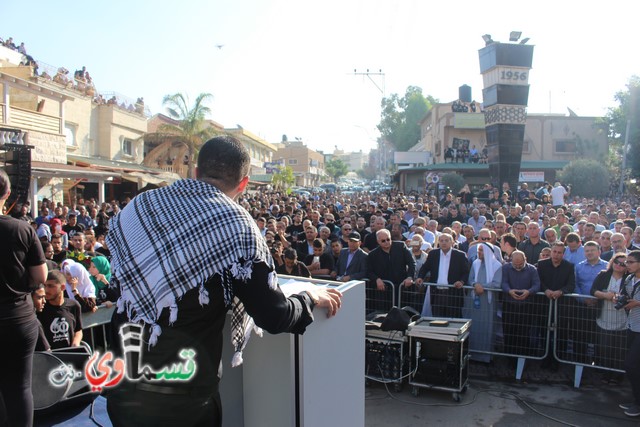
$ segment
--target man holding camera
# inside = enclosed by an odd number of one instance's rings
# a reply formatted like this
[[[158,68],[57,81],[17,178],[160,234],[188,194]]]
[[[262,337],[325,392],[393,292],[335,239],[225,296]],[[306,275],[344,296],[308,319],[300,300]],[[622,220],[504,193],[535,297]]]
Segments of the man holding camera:
[[[640,416],[640,364],[637,363],[640,358],[640,250],[635,250],[630,252],[627,256],[626,264],[629,275],[625,281],[625,285],[624,292],[628,297],[629,302],[624,307],[628,312],[628,349],[624,365],[627,377],[631,385],[634,399],[633,402],[619,404],[620,408],[624,409],[627,416],[634,417]]]

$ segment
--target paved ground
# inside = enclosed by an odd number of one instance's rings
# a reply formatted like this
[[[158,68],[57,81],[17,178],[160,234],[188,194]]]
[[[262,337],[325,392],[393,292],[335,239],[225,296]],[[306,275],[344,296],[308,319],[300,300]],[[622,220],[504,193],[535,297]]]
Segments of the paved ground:
[[[491,366],[471,362],[470,368],[469,389],[463,394],[461,403],[454,403],[451,393],[434,390],[421,389],[417,398],[412,395],[410,386],[405,383],[401,392],[396,392],[392,386],[387,390],[383,384],[372,382],[366,389],[366,427],[404,426],[557,426],[569,425],[584,426],[612,426],[621,427],[638,425],[639,419],[629,418],[617,407],[618,403],[630,401],[631,391],[626,380],[619,385],[603,384],[604,372],[585,368],[580,388],[573,388],[574,376],[573,366],[564,365],[556,372],[541,369],[538,361],[527,361],[521,381],[515,381],[515,371],[511,366],[508,359],[497,358]]]

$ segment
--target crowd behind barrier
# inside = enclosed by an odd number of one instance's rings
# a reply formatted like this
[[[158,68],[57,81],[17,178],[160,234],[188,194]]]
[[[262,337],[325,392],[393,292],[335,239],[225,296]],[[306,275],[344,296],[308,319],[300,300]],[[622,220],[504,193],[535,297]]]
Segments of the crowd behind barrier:
[[[482,254],[493,253],[492,257],[503,266],[512,264],[514,253],[522,251],[532,271],[538,272],[536,264],[549,257],[555,240],[567,243],[561,258],[571,261],[572,269],[584,260],[590,242],[596,242],[600,258],[610,259],[640,247],[639,210],[634,208],[636,200],[597,200],[572,197],[566,188],[560,203],[540,204],[531,198],[517,199],[529,190],[525,186],[513,192],[505,185],[499,191],[506,195],[506,203],[488,205],[469,195],[468,186],[458,197],[450,193],[441,198],[426,194],[406,195],[398,192],[314,193],[309,196],[295,196],[275,191],[260,191],[243,195],[237,200],[254,217],[272,252],[277,267],[285,268],[288,254],[316,277],[340,280],[362,279],[367,281],[367,316],[386,313],[394,306],[409,306],[423,315],[473,318],[470,346],[473,360],[486,361],[497,355],[543,360],[551,368],[559,362],[621,372],[625,354],[627,324],[620,325],[620,318],[600,321],[593,317],[596,310],[585,308],[584,301],[597,299],[583,283],[561,294],[560,298],[550,299],[544,283],[525,301],[512,301],[509,293],[500,284],[495,288],[488,286],[482,298],[472,296],[477,290],[469,278],[480,247],[489,242]],[[93,279],[95,303],[86,305],[87,316],[101,304],[110,305],[118,298],[117,289],[111,289],[106,272],[100,273],[91,262],[94,257],[110,257],[104,239],[109,227],[109,221],[129,200],[98,204],[94,199],[80,200],[70,207],[44,199],[35,210],[28,205],[15,208],[10,214],[31,223],[45,246],[45,253],[53,269],[69,257],[85,267]],[[451,249],[462,253],[466,263],[466,274],[458,285],[426,275],[429,257],[442,252],[445,234],[451,242]],[[93,338],[95,345],[103,345],[107,332],[99,330]],[[607,301],[604,312],[610,313],[612,301]],[[442,300],[449,289],[456,294]],[[617,329],[610,330],[613,321],[618,321]],[[559,184],[548,186],[553,191]],[[627,316],[623,310],[617,316]],[[549,193],[551,200],[558,195]]]

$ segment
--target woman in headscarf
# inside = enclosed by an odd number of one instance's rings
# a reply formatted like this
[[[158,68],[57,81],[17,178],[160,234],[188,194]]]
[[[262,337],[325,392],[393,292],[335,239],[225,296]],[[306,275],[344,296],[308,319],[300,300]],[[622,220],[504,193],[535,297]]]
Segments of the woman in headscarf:
[[[99,303],[105,302],[108,307],[111,306],[111,302],[115,302],[119,296],[115,287],[110,286],[111,278],[111,269],[110,264],[107,258],[103,256],[98,256],[92,258],[90,267],[88,271],[90,275],[90,279],[94,286],[96,295]]]
[[[493,245],[487,242],[483,242],[478,245],[478,258],[474,261],[470,270],[469,282],[474,288],[469,290],[465,298],[463,310],[463,316],[472,320],[472,327],[470,331],[469,346],[472,360],[488,363],[491,361],[491,355],[484,353],[480,353],[476,351],[488,352],[493,350],[494,326],[498,302],[498,293],[488,289],[501,289],[502,272],[501,263],[494,255]]]
[[[66,287],[67,296],[75,300],[80,304],[82,312],[91,312],[97,310],[95,288],[88,272],[84,266],[70,259],[65,259],[61,265],[61,270],[65,275],[67,280]]]

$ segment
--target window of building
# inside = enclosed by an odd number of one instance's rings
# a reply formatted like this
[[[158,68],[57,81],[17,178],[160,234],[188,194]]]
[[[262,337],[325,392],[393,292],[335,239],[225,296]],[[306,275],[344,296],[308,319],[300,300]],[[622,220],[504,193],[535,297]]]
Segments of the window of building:
[[[576,153],[576,142],[573,138],[572,140],[559,140],[555,141],[555,152],[559,154],[572,154]]]
[[[77,126],[72,124],[66,123],[65,122],[64,134],[65,132],[66,145],[70,147],[75,147],[77,146],[76,142],[76,138]]]
[[[291,165],[297,165],[298,163],[297,159],[288,159],[288,164]]]
[[[435,154],[436,156],[440,155],[441,151],[441,142],[437,142],[435,145],[435,150],[434,148]]]
[[[133,155],[133,141],[129,139],[123,139],[122,146],[122,150],[123,154],[131,156]]]
[[[523,153],[531,154],[531,146],[530,141],[525,139],[523,142]]]

